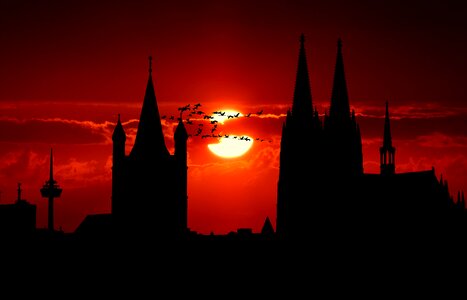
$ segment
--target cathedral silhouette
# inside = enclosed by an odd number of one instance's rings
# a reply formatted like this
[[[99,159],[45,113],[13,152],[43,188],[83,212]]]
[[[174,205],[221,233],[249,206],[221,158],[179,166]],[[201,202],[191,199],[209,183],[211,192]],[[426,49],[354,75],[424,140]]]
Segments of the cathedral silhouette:
[[[301,35],[298,63],[292,107],[288,112],[282,130],[277,201],[276,231],[270,220],[266,218],[262,232],[255,235],[249,228],[242,228],[225,236],[195,234],[189,231],[187,224],[187,134],[181,117],[175,132],[175,153],[171,156],[166,148],[153,84],[151,58],[149,62],[149,77],[134,146],[129,155],[125,155],[125,133],[119,116],[113,135],[112,202],[112,215],[88,216],[76,231],[81,236],[105,236],[109,228],[120,238],[127,236],[132,237],[199,240],[249,240],[274,240],[305,241],[316,239],[360,237],[364,239],[417,236],[435,232],[444,235],[465,228],[465,203],[460,194],[456,203],[449,194],[447,182],[436,178],[434,169],[408,173],[396,173],[395,148],[392,144],[390,125],[389,106],[387,102],[384,126],[382,123],[383,143],[380,149],[381,174],[365,174],[363,168],[362,140],[355,113],[350,107],[342,51],[342,41],[338,40],[330,109],[322,118],[313,103],[305,47],[305,37]]]
[[[452,228],[465,228],[465,207],[462,195],[455,204],[449,194],[446,181],[437,180],[434,169],[425,171],[406,173],[396,173],[395,148],[392,144],[388,103],[386,102],[383,143],[380,149],[380,174],[365,174],[363,170],[362,144],[360,130],[354,110],[350,110],[349,99],[344,69],[341,39],[337,44],[337,53],[329,114],[326,111],[322,120],[313,104],[305,50],[305,37],[301,35],[299,57],[292,109],[288,111],[282,130],[277,206],[277,234],[279,238],[295,240],[323,235],[332,236],[359,236],[367,238],[371,236],[408,236],[415,232],[419,235],[424,234],[452,232]]]

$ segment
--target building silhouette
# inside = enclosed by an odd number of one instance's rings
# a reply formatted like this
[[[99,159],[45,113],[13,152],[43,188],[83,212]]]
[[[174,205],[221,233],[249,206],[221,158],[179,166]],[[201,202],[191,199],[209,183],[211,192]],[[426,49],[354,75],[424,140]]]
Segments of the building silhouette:
[[[18,183],[17,194],[17,198],[15,202],[11,204],[4,204],[0,205],[0,238],[15,239],[31,238],[36,230],[36,205],[31,204],[20,196],[22,192],[21,183]]]
[[[174,134],[175,146],[175,152],[172,156],[166,147],[152,77],[152,58],[149,56],[149,75],[134,146],[128,156],[125,152],[126,136],[119,115],[117,123],[112,136],[113,144],[112,191],[112,222],[117,234],[135,236],[142,235],[148,237],[152,236],[162,238],[180,238],[187,232],[187,140],[188,136],[182,120],[180,120]]]
[[[447,231],[447,224],[452,225],[456,228],[465,227],[465,208],[460,199],[455,204],[450,195],[445,181],[437,179],[434,170],[406,173],[396,173],[395,156],[395,148],[392,144],[388,103],[386,103],[383,142],[380,152],[381,161],[380,174],[364,174],[363,169],[363,161],[361,135],[354,111],[350,109],[342,51],[342,41],[338,40],[336,61],[329,113],[325,112],[322,118],[313,106],[311,89],[306,58],[304,36],[300,37],[300,47],[292,108],[288,111],[282,130],[277,206],[277,233],[280,238],[291,239],[301,239],[323,235],[336,237],[341,235],[350,236],[357,235],[368,236],[407,235],[414,230],[427,233],[431,230]]]

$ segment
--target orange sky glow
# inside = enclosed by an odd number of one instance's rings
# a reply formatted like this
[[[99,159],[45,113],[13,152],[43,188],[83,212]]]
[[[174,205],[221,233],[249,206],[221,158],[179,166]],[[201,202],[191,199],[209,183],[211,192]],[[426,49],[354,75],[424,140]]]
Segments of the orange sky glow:
[[[85,1],[66,5],[54,0],[47,7],[29,0],[0,6],[0,36],[3,46],[0,51],[0,203],[12,203],[16,198],[16,183],[22,182],[24,198],[38,206],[38,227],[46,227],[46,199],[41,199],[39,189],[48,177],[48,158],[50,147],[54,148],[55,178],[63,189],[62,197],[55,202],[55,225],[68,232],[74,231],[87,214],[110,212],[112,149],[111,136],[119,112],[127,137],[126,151],[128,155],[134,141],[147,80],[147,55],[153,55],[154,82],[160,114],[178,117],[178,107],[199,102],[206,113],[229,110],[242,113],[239,117],[219,123],[216,133],[231,136],[248,136],[253,139],[251,149],[239,157],[223,158],[210,151],[207,145],[218,142],[212,138],[191,137],[188,141],[188,224],[191,229],[203,233],[227,233],[246,226],[258,232],[267,216],[275,223],[279,155],[281,130],[285,115],[292,102],[300,33],[304,32],[307,38],[306,46],[314,104],[322,115],[329,106],[337,37],[343,38],[343,53],[351,106],[355,110],[362,134],[365,173],[379,173],[379,148],[382,142],[385,101],[389,101],[393,142],[396,149],[396,172],[427,170],[434,166],[438,177],[442,174],[448,180],[451,193],[467,189],[467,92],[465,88],[467,59],[458,49],[466,49],[466,7],[452,4],[437,6],[427,1],[421,10],[415,7],[400,8],[395,1],[378,4],[362,1],[350,7],[343,1],[334,1],[330,4],[311,4],[306,1],[259,1],[255,6],[248,1],[199,1],[198,6],[188,1],[172,4],[155,4],[147,0],[137,4],[112,2],[112,6]],[[176,123],[166,118],[162,121],[167,148],[173,154],[173,134]],[[188,133],[195,134],[200,122],[206,131],[211,127],[209,120],[194,120],[194,125],[186,124]],[[336,4],[346,9],[334,11]]]

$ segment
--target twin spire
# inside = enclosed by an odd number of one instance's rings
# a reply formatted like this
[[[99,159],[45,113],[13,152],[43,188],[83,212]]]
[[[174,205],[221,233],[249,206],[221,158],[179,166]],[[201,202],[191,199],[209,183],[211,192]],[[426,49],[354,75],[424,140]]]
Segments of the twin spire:
[[[349,113],[350,109],[346,80],[345,76],[343,59],[342,50],[342,40],[338,38],[337,47],[337,54],[336,61],[333,84],[331,99],[330,115],[330,119],[340,123],[348,121],[350,117]]]
[[[297,73],[296,78],[292,111],[292,115],[301,120],[311,120],[313,116],[313,110],[311,88],[305,50],[305,38],[303,34],[300,37],[300,46]],[[350,120],[350,108],[344,69],[342,50],[342,43],[341,39],[338,39],[337,46],[337,53],[332,92],[330,112],[329,118],[335,122],[342,123]]]
[[[305,37],[303,33],[300,37],[300,46],[296,78],[294,94],[292,110],[292,115],[297,119],[306,124],[307,120],[311,120],[313,116],[313,111],[311,89],[306,56],[305,45]]]

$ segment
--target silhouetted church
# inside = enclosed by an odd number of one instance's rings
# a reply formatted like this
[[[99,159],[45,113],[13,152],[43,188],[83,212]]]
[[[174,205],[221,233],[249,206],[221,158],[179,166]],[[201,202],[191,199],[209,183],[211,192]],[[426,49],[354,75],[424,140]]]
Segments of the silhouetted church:
[[[166,147],[153,84],[152,74],[151,57],[149,57],[149,75],[134,146],[129,155],[125,155],[125,148],[126,136],[120,120],[120,115],[112,136],[113,144],[112,191],[112,222],[117,233],[135,236],[139,234],[150,237],[181,237],[187,230],[187,132],[181,120],[178,125],[175,132],[175,154],[171,155]]]
[[[311,90],[303,36],[301,35],[298,64],[292,108],[288,112],[282,131],[277,207],[277,235],[283,238],[300,238],[313,235],[327,234],[331,231],[336,235],[399,233],[406,234],[412,230],[421,230],[445,228],[446,223],[465,226],[465,210],[460,199],[455,205],[449,194],[446,182],[436,180],[434,169],[425,171],[399,174],[395,173],[395,149],[392,144],[388,106],[386,102],[383,145],[380,149],[381,165],[381,174],[364,174],[361,135],[354,111],[350,109],[342,52],[342,41],[338,40],[336,61],[329,113],[320,118],[317,109],[313,107]]]

